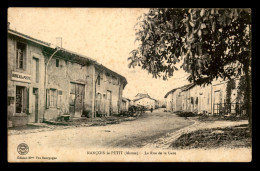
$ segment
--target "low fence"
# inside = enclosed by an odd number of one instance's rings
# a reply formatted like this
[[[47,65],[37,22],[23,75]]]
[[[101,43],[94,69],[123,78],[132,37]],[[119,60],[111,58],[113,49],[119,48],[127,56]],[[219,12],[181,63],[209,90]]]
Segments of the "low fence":
[[[242,104],[240,103],[218,103],[213,105],[213,114],[222,115],[229,114],[240,115],[245,114],[245,109],[244,109]]]

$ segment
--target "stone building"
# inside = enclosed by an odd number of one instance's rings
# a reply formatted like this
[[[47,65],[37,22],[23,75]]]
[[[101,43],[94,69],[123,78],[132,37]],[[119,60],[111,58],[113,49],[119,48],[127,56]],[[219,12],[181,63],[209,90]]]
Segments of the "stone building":
[[[131,101],[130,99],[126,98],[123,97],[122,100],[122,108],[121,106],[122,111],[128,111],[129,107],[130,107]]]
[[[226,100],[227,98],[227,94],[226,92],[228,81],[224,81],[219,79],[218,80],[214,80],[211,84],[202,86],[197,85],[193,84],[184,85],[184,86],[173,89],[167,93],[164,97],[166,101],[166,110],[172,112],[181,111],[197,113],[218,114],[222,111],[228,109],[229,113],[235,113],[235,108],[236,110],[237,104],[241,102],[237,102],[237,87],[239,83],[239,79],[234,79],[234,85],[231,89],[230,96],[230,101],[228,104]]]
[[[133,100],[134,105],[140,105],[144,106],[148,109],[152,108],[155,109],[159,106],[157,105],[159,105],[157,100],[153,98],[151,98],[148,94],[144,94],[138,93]]]
[[[122,92],[127,83],[126,79],[121,75],[98,63],[93,59],[59,47],[55,47],[50,44],[8,28],[8,126],[20,126],[32,122],[42,122],[45,120],[56,120],[58,116],[66,114],[72,117],[79,117],[83,116],[92,117],[96,117],[96,113],[100,112],[108,116],[112,114],[117,114],[121,111]]]

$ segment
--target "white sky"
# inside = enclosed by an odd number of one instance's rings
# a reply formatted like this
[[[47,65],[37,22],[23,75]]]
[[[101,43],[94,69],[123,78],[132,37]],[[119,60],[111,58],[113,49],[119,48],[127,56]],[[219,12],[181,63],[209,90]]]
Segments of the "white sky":
[[[124,89],[123,96],[131,99],[138,93],[148,93],[150,96],[159,100],[163,100],[164,95],[170,90],[174,88],[188,83],[189,82],[182,77],[188,75],[183,71],[175,72],[173,77],[166,81],[159,79],[152,78],[152,75],[148,75],[148,72],[137,67],[129,69],[127,59],[130,55],[129,53],[138,45],[134,43],[135,37],[134,25],[136,24],[138,17],[150,9],[132,8],[51,8],[8,8],[8,21],[11,23],[10,28],[38,39],[51,43],[56,44],[56,37],[63,37],[62,46],[67,49],[92,58],[116,72],[126,77],[128,83]]]

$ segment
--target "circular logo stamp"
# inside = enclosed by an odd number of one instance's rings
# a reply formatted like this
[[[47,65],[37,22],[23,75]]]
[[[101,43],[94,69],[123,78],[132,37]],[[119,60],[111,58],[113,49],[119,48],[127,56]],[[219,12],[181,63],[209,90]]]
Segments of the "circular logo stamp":
[[[23,143],[22,143],[18,145],[17,150],[20,155],[26,155],[29,151],[29,146],[27,144]]]

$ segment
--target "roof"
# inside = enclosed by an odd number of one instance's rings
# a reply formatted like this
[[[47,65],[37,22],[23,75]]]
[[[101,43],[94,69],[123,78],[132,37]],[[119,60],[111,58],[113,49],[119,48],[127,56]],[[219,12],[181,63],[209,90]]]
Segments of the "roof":
[[[195,86],[196,84],[191,83],[191,84],[186,85],[182,87],[181,88],[182,91],[185,91]]]
[[[115,75],[119,77],[123,80],[124,84],[124,87],[127,83],[127,81],[125,77],[111,70],[103,65],[98,63],[98,62],[93,63],[98,67],[104,69],[109,72],[113,75]]]
[[[100,67],[106,70],[112,74],[113,75],[115,75],[119,77],[123,80],[124,84],[124,87],[127,83],[127,81],[125,77],[115,72],[99,63],[95,60],[91,58],[77,53],[63,48],[59,48],[61,49],[53,56],[64,56],[64,55],[68,57],[68,59],[76,63],[78,63],[82,65],[86,65],[90,63],[98,67]],[[51,55],[56,49],[58,47],[55,47],[50,43],[45,42],[41,40],[33,38],[33,37],[27,35],[11,29],[8,29],[8,33],[13,35],[24,39],[29,41],[43,46],[44,52]]]
[[[157,100],[150,97],[141,97],[133,100],[134,102],[144,98],[149,98],[149,99],[157,101]]]
[[[9,29],[8,28],[8,33],[11,34],[15,35],[16,36],[21,37],[32,42],[37,43],[44,46],[51,46],[51,44],[38,39],[36,39],[32,37],[19,32],[15,30]]]
[[[167,94],[163,97],[166,98],[167,98],[170,93],[172,93],[178,89],[182,89],[180,90],[185,91],[191,88],[196,84],[192,83],[190,84],[189,84],[179,87],[173,89],[166,93]]]
[[[122,100],[128,101],[126,100],[130,101],[132,101],[128,98],[122,97]]]
[[[147,93],[145,93],[147,94],[139,93],[134,97],[150,97]]]

